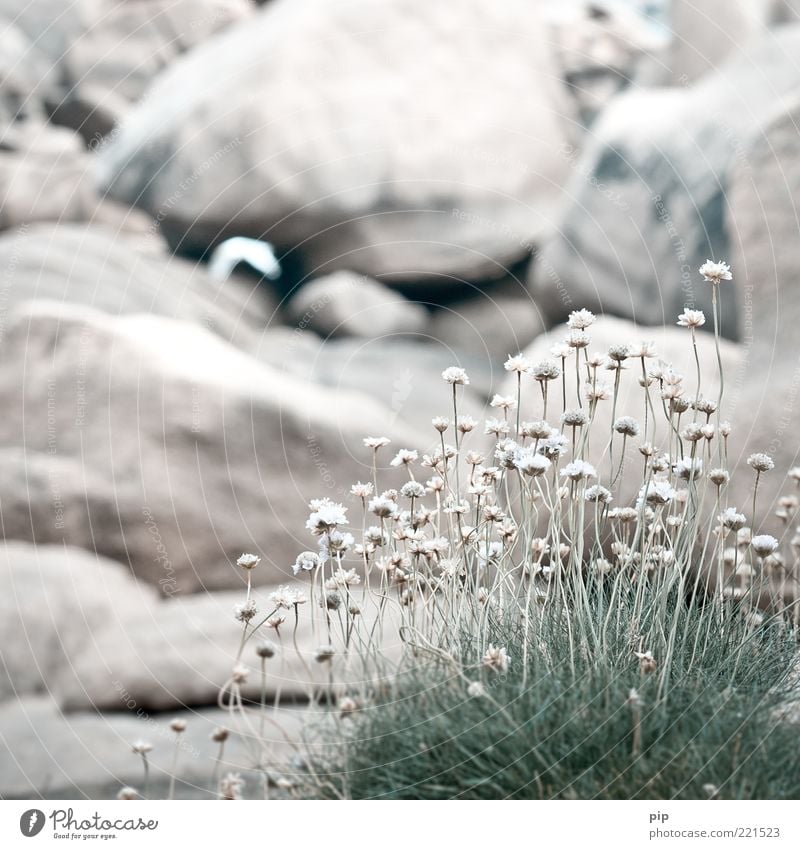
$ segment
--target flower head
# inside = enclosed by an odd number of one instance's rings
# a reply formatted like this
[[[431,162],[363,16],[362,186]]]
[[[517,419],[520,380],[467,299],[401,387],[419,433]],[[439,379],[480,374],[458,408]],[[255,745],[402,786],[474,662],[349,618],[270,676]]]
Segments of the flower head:
[[[514,356],[509,356],[504,365],[505,371],[513,371],[521,374],[529,372],[531,367],[531,364],[527,357],[520,353]]]
[[[758,473],[769,471],[774,469],[775,464],[773,459],[768,455],[764,453],[754,453],[749,456],[746,463]]]
[[[452,366],[445,369],[442,373],[443,380],[452,385],[469,385],[470,381],[466,372],[463,368]]]
[[[704,325],[706,320],[704,313],[700,310],[689,309],[687,308],[679,316],[677,324],[682,327],[692,328],[696,328]]]
[[[252,554],[242,554],[237,560],[237,565],[249,571],[255,568],[260,561],[260,558]]]
[[[572,311],[568,318],[567,324],[572,329],[583,330],[592,325],[596,319],[595,315],[587,309],[581,309],[576,311]]]
[[[699,272],[707,282],[714,284],[718,284],[722,281],[727,281],[732,279],[732,275],[728,264],[724,262],[715,262],[708,260],[700,267]]]
[[[493,672],[504,672],[508,669],[509,657],[505,647],[496,647],[490,643],[482,659],[482,663],[483,667],[488,669]]]
[[[756,554],[762,557],[766,557],[775,552],[779,546],[778,540],[774,537],[770,535],[765,534],[752,537],[751,541],[751,545]]]

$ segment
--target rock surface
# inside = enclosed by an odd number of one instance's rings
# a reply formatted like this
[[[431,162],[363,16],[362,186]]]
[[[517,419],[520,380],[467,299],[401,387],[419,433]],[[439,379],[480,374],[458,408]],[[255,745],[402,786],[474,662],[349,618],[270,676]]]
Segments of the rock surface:
[[[187,321],[203,326],[245,349],[254,349],[263,330],[273,319],[278,299],[264,286],[258,286],[255,280],[234,275],[222,285],[210,280],[203,267],[168,254],[155,226],[139,234],[127,233],[105,225],[76,223],[69,225],[38,224],[0,236],[0,268],[4,269],[4,313],[27,301],[52,301],[71,306],[85,305],[115,316],[126,314],[150,314]]]
[[[377,338],[392,334],[420,334],[428,323],[427,311],[422,305],[397,294],[381,283],[368,277],[343,270],[306,283],[292,297],[287,306],[287,316],[301,328],[310,328],[323,337],[338,336],[353,336],[365,338]]]
[[[0,548],[0,701],[51,691],[57,676],[65,672],[91,643],[98,649],[97,635],[111,623],[125,631],[130,609],[148,610],[157,597],[152,587],[137,584],[124,566],[80,549],[56,546],[35,546],[22,542],[5,541]]]
[[[397,447],[427,445],[428,437],[398,421],[388,429],[386,408],[361,393],[307,383],[256,361],[206,330],[183,322],[152,316],[111,317],[85,308],[55,308],[52,302],[35,305],[9,318],[0,356],[0,380],[6,412],[0,424],[4,473],[0,488],[5,534],[8,538],[79,545],[131,565],[137,576],[160,586],[167,594],[241,585],[242,576],[231,560],[248,548],[264,555],[263,581],[277,581],[310,540],[304,528],[308,498],[338,495],[369,474],[370,457],[361,440],[366,435],[387,435]],[[54,502],[63,513],[63,528],[53,526]]]
[[[263,754],[248,737],[247,726],[238,718],[232,722],[227,711],[212,709],[152,715],[134,704],[121,711],[99,714],[95,712],[64,713],[46,696],[0,703],[0,796],[4,799],[114,799],[122,786],[132,786],[142,794],[144,788],[141,758],[130,750],[139,739],[154,745],[148,757],[151,773],[148,799],[167,799],[175,749],[175,736],[168,726],[176,717],[188,722],[180,743],[175,799],[211,799],[212,774],[220,746],[209,739],[216,727],[223,726],[235,731],[227,741],[218,773],[239,772],[245,779],[244,798],[264,798],[260,775],[256,770],[259,759],[272,776],[298,776],[291,760],[306,723],[322,720],[307,707],[284,707],[277,716],[278,727],[268,722],[265,727]],[[271,796],[282,795],[273,789]]]
[[[574,173],[566,190],[568,198],[556,235],[544,245],[533,266],[531,287],[535,298],[549,324],[564,320],[570,310],[581,307],[629,318],[641,324],[670,323],[684,305],[691,304],[710,313],[710,290],[695,270],[706,258],[727,259],[732,239],[727,193],[732,171],[746,154],[749,136],[790,93],[800,90],[800,72],[794,59],[800,47],[800,26],[785,27],[690,88],[636,91],[621,96],[596,124],[594,140],[582,156],[572,155]],[[724,305],[722,333],[736,339],[741,311],[733,298]]]
[[[177,60],[159,79],[104,153],[101,181],[118,198],[165,214],[165,228],[183,249],[203,249],[229,235],[264,237],[279,247],[300,245],[314,276],[344,267],[383,279],[416,279],[427,274],[483,278],[501,275],[505,265],[526,255],[532,242],[550,226],[551,207],[568,166],[559,148],[570,134],[574,107],[558,79],[547,34],[535,5],[520,0],[494,5],[477,0],[460,3],[458,9],[406,0],[333,4],[318,0],[275,0],[243,25],[235,26]]]

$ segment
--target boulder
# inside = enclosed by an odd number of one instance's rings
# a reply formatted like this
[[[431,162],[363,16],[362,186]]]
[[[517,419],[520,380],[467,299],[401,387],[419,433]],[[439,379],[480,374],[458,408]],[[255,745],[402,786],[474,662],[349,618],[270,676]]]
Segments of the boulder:
[[[9,316],[0,356],[0,387],[6,412],[0,424],[4,474],[0,486],[0,503],[6,538],[79,545],[129,564],[136,575],[170,594],[242,585],[243,576],[233,560],[244,550],[253,549],[265,557],[259,580],[278,581],[298,554],[314,542],[305,528],[309,498],[339,495],[370,475],[371,455],[361,442],[364,436],[386,434],[396,447],[425,446],[434,441],[398,420],[389,428],[387,408],[362,393],[309,383],[259,362],[197,325],[156,316],[113,317],[87,308],[40,302]],[[57,527],[52,514],[57,501],[61,518]]]
[[[217,776],[236,771],[245,779],[244,798],[264,799],[263,774],[257,768],[259,758],[271,777],[299,775],[292,761],[307,722],[320,723],[321,711],[302,706],[286,706],[264,726],[264,749],[254,746],[248,721],[216,708],[152,714],[130,701],[122,709],[102,714],[92,710],[66,714],[47,695],[0,703],[0,725],[3,729],[3,741],[0,747],[0,797],[6,799],[115,799],[121,787],[130,786],[144,793],[142,758],[132,752],[132,745],[141,739],[154,747],[148,755],[150,778],[147,799],[167,799],[177,746],[176,799],[214,799],[212,784],[220,745],[210,739],[217,727],[226,727],[232,732],[227,740]],[[188,723],[178,742],[169,724],[177,718]],[[269,796],[282,796],[272,788]]]
[[[451,284],[454,276],[478,280],[502,275],[505,266],[528,255],[532,243],[550,226],[551,210],[568,167],[560,147],[571,135],[575,108],[561,82],[538,6],[522,0],[496,4],[467,0],[456,7],[404,0],[334,4],[319,0],[275,0],[241,25],[231,27],[173,62],[160,76],[101,157],[98,182],[116,198],[162,215],[172,243],[186,250],[203,250],[228,236],[247,235],[266,239],[280,248],[300,246],[313,276],[344,268],[385,280],[415,280],[432,274]]]
[[[315,279],[303,285],[291,298],[286,309],[288,318],[302,328],[308,327],[324,337],[337,336],[353,336],[370,339],[395,334],[418,334],[423,332],[428,322],[428,315],[424,306],[400,295],[374,279],[347,271],[339,271],[327,276]]]
[[[791,534],[795,529],[791,522],[787,528],[772,517],[779,496],[795,490],[795,484],[786,480],[787,470],[800,464],[800,360],[795,342],[800,321],[800,302],[795,285],[800,273],[799,215],[796,201],[800,193],[800,160],[797,144],[800,121],[800,97],[775,107],[772,115],[756,128],[732,176],[729,193],[731,235],[734,241],[731,262],[741,293],[741,326],[746,364],[745,377],[737,388],[736,407],[743,426],[732,442],[740,462],[752,452],[766,452],[775,458],[776,470],[762,476],[760,488],[766,532],[780,535],[785,529]]]
[[[747,49],[751,41],[765,35],[773,19],[781,17],[780,0],[703,0],[702,4],[694,0],[671,0],[670,11],[670,27],[672,31],[672,41],[666,62],[672,81],[677,84],[685,85],[716,69],[729,57]]]
[[[202,266],[168,254],[155,226],[139,234],[121,231],[131,224],[122,220],[115,229],[102,224],[34,225],[0,236],[0,266],[3,270],[4,314],[26,301],[54,301],[68,305],[85,305],[115,316],[127,314],[150,314],[192,322],[205,327],[245,349],[252,350],[258,346],[261,332],[272,320],[278,301],[269,289],[244,276],[234,275],[222,285],[211,280]],[[111,210],[104,204],[103,215]]]
[[[525,286],[516,278],[510,278],[495,286],[484,286],[473,291],[472,296],[441,306],[434,314],[429,334],[440,344],[461,355],[468,352],[474,357],[485,361],[488,366],[497,369],[509,355],[515,354],[530,344],[545,328],[539,309]]]
[[[727,259],[731,248],[728,193],[731,173],[745,153],[750,134],[788,95],[800,89],[800,75],[794,58],[800,48],[800,25],[782,28],[689,88],[637,91],[624,94],[611,105],[596,126],[594,138],[583,154],[568,152],[575,169],[565,193],[570,199],[562,212],[556,235],[544,244],[533,265],[531,283],[533,295],[549,325],[565,319],[570,310],[582,306],[631,319],[642,325],[668,323],[687,304],[710,312],[710,290],[695,269],[707,258]],[[722,334],[737,339],[741,311],[732,297],[723,305]]]
[[[125,566],[86,551],[66,546],[34,545],[6,540],[0,548],[0,701],[51,691],[57,675],[62,675],[93,641],[100,652],[106,648],[96,644],[97,634],[112,622],[122,630],[126,630],[129,610],[148,610],[158,595],[151,587],[137,584]],[[53,501],[50,525],[59,524],[58,505]]]
[[[83,220],[89,215],[97,202],[96,192],[90,174],[89,158],[78,138],[71,132],[34,121],[18,121],[0,133],[0,230],[36,221],[66,221]]]
[[[113,0],[82,0],[86,28],[59,59],[68,87],[56,106],[55,118],[79,131],[92,147],[101,146],[105,135],[124,120],[131,105],[142,97],[153,78],[180,55],[231,23],[247,19],[253,12],[253,5],[247,0],[142,0],[132,3],[120,3]]]
[[[134,705],[147,711],[216,704],[222,687],[228,682],[237,657],[243,626],[234,619],[234,607],[244,601],[244,591],[202,594],[166,600],[155,606],[130,604],[129,617],[123,623],[111,619],[97,630],[93,644],[70,656],[70,662],[52,683],[52,691],[62,708],[72,711],[89,709],[116,710]],[[357,693],[364,684],[364,670],[356,657],[346,657],[338,619],[334,616],[333,637],[328,640],[324,613],[315,602],[300,606],[296,631],[294,626],[295,612],[290,610],[279,634],[265,627],[246,646],[240,661],[250,671],[242,689],[243,697],[259,702],[262,693],[261,662],[254,649],[267,638],[277,647],[275,656],[266,661],[264,684],[267,702],[272,705],[277,693],[285,703],[301,702],[329,687],[329,674],[337,693],[346,685]],[[386,636],[381,646],[387,659],[399,658],[401,651],[399,606],[390,604],[385,611]],[[358,587],[351,592],[351,599],[362,607],[358,634],[367,635],[376,621],[377,603],[367,599]],[[251,597],[258,603],[258,622],[276,609],[268,597],[276,586],[256,590]],[[315,661],[314,654],[320,646],[331,643],[337,651],[330,665]]]

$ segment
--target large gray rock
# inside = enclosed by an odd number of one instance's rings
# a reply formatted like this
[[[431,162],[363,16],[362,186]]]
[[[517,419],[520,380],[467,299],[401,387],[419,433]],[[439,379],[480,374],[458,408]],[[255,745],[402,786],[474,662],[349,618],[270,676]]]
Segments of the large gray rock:
[[[563,210],[557,234],[544,245],[532,268],[533,296],[550,323],[563,320],[570,310],[583,306],[632,319],[641,324],[669,323],[686,303],[710,311],[710,288],[695,270],[707,258],[726,259],[732,246],[727,195],[732,171],[745,153],[750,133],[791,93],[800,90],[800,71],[794,58],[800,48],[800,26],[785,27],[690,88],[636,91],[621,96],[597,123],[594,140],[583,156],[573,155],[574,172],[566,192],[572,199]],[[723,333],[735,338],[741,330],[735,298],[727,298],[723,312]]]
[[[90,160],[79,139],[71,132],[37,122],[24,121],[11,124],[5,131],[0,131],[0,230],[36,221],[73,221],[87,218],[97,203],[97,195],[90,174]]]
[[[770,24],[775,17],[781,18],[780,0],[702,0],[670,0],[670,24],[672,31],[672,42],[667,62],[673,82],[684,85],[716,69],[729,57],[747,49],[751,41],[766,33]]]
[[[120,228],[129,225],[122,221],[115,227],[95,224],[39,225],[21,228],[0,237],[0,266],[3,270],[3,315],[26,301],[54,301],[70,306],[85,305],[114,316],[126,314],[150,314],[189,321],[207,328],[244,349],[251,350],[259,346],[262,330],[272,322],[277,302],[267,287],[258,286],[254,279],[234,275],[223,284],[210,280],[202,266],[168,254],[155,226],[139,234],[123,232]]]
[[[345,493],[356,479],[368,480],[371,458],[361,438],[384,433],[398,447],[426,445],[428,438],[398,420],[387,428],[387,408],[362,393],[308,383],[261,363],[194,324],[153,316],[112,317],[83,307],[58,307],[48,301],[9,317],[0,355],[0,384],[6,412],[0,423],[0,441],[4,446],[0,499],[5,537],[81,545],[129,564],[136,575],[170,593],[241,585],[242,573],[231,561],[244,550],[254,549],[265,558],[258,579],[276,581],[311,540],[305,526],[308,499]],[[57,527],[52,518],[56,501],[62,517]]]
[[[796,343],[800,314],[797,280],[800,275],[799,219],[797,201],[800,191],[800,156],[798,152],[798,127],[800,123],[800,97],[776,107],[771,116],[756,128],[732,176],[729,193],[731,231],[734,242],[731,264],[743,295],[741,304],[742,332],[746,362],[743,380],[736,386],[736,408],[743,425],[732,441],[740,460],[756,450],[775,456],[776,470],[762,476],[760,487],[764,516],[769,518],[779,496],[794,489],[794,483],[786,480],[787,469],[800,464],[800,366]],[[767,522],[772,534],[785,528],[772,520]]]
[[[155,606],[131,603],[124,621],[109,620],[96,629],[95,640],[70,656],[70,661],[51,682],[53,695],[65,710],[81,710],[93,707],[102,710],[116,710],[131,702],[146,710],[162,710],[216,704],[222,686],[229,680],[237,655],[243,625],[234,620],[234,606],[244,601],[244,591],[195,595],[163,601]],[[299,608],[298,628],[294,628],[294,611],[290,611],[279,636],[266,627],[246,645],[240,661],[249,671],[249,678],[242,686],[243,697],[259,702],[262,690],[260,660],[254,651],[258,643],[268,638],[276,647],[276,655],[266,662],[265,694],[270,705],[277,695],[288,703],[308,701],[310,694],[329,689],[329,673],[338,693],[345,684],[358,693],[368,684],[357,656],[346,657],[340,627],[335,616],[332,641],[337,653],[330,665],[314,661],[315,650],[328,642],[324,613],[317,604],[307,603]],[[381,647],[388,662],[401,656],[399,605],[389,605],[384,612],[385,637]],[[377,601],[367,599],[359,586],[352,589],[350,598],[362,607],[356,634],[366,638],[376,621]],[[268,594],[278,587],[272,586],[252,592],[258,604],[258,622],[274,610]]]
[[[429,334],[440,344],[463,356],[468,351],[473,358],[479,358],[496,369],[501,366],[507,357],[520,351],[530,344],[545,328],[538,307],[522,282],[513,277],[501,284],[483,287],[473,292],[471,297],[443,305],[434,314]]]
[[[300,327],[312,329],[323,337],[338,336],[350,336],[373,338],[394,334],[420,334],[428,323],[427,311],[422,305],[406,298],[377,281],[366,276],[343,271],[307,282],[292,297],[287,306],[287,316]]]
[[[56,117],[79,130],[92,146],[101,146],[103,136],[124,120],[131,105],[142,97],[153,78],[180,55],[230,24],[248,18],[255,7],[247,0],[148,0],[132,3],[120,3],[113,0],[81,0],[86,16],[86,28],[77,39],[71,42],[61,64],[68,86],[57,107]]]
[[[100,179],[115,197],[164,215],[165,231],[184,248],[202,248],[231,235],[263,236],[280,247],[300,245],[314,275],[344,267],[385,279],[415,279],[427,274],[464,276],[474,280],[500,275],[507,264],[523,257],[550,224],[551,210],[568,165],[559,149],[572,132],[575,107],[563,86],[537,5],[521,0],[497,4],[467,0],[456,7],[405,0],[336,4],[315,0],[276,0],[242,25],[234,26],[177,60],[164,72],[104,154]]]
[[[56,546],[33,546],[28,543],[7,541],[0,545],[0,702],[34,693],[51,692],[57,675],[62,675],[91,643],[96,643],[97,635],[112,623],[125,631],[131,610],[147,611],[156,599],[156,592],[150,587],[136,583],[125,566],[76,548]],[[57,506],[54,501],[51,524],[59,522]],[[100,644],[101,653],[107,648]]]
[[[231,730],[216,777],[229,772],[240,772],[245,780],[244,798],[263,799],[263,768],[273,777],[301,777],[291,760],[300,744],[306,723],[323,721],[321,709],[313,710],[305,706],[286,706],[264,726],[263,750],[252,741],[252,716],[246,721],[214,707],[153,715],[129,698],[116,711],[100,714],[93,710],[65,714],[47,695],[0,703],[0,796],[4,799],[115,799],[122,786],[130,786],[144,793],[142,758],[130,749],[140,739],[154,746],[148,757],[150,768],[149,799],[167,799],[176,748],[175,734],[169,729],[173,719],[183,719],[188,724],[179,744],[175,799],[214,799],[212,787],[219,744],[211,741],[211,733],[220,725]],[[270,796],[281,796],[273,787]]]

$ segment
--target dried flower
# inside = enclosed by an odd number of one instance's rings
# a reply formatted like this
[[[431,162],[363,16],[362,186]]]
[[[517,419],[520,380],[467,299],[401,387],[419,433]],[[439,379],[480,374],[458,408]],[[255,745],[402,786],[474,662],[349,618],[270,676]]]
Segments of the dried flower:
[[[616,432],[628,437],[635,437],[639,434],[640,428],[639,424],[632,416],[624,416],[619,418],[614,422],[613,427]]]
[[[240,800],[242,797],[242,790],[246,784],[239,773],[228,773],[220,779],[218,789],[220,798],[224,800]]]
[[[520,353],[514,356],[509,356],[504,365],[505,371],[513,371],[519,374],[529,373],[531,366],[531,364],[527,357]]]
[[[568,318],[567,323],[570,328],[578,330],[583,330],[592,325],[596,319],[595,315],[587,309],[581,309],[576,311],[571,312]]]
[[[121,800],[133,800],[139,798],[139,793],[135,788],[128,786],[124,786],[118,791],[116,799]]]
[[[147,741],[139,740],[132,745],[132,749],[133,753],[141,755],[145,755],[153,750],[153,745]]]
[[[750,543],[756,554],[763,558],[768,556],[777,550],[779,544],[777,539],[770,535],[765,534],[761,535],[753,536]]]
[[[175,718],[170,723],[170,728],[174,733],[179,734],[183,733],[187,727],[187,723],[185,719]]]
[[[400,449],[391,461],[390,465],[394,467],[398,467],[402,465],[408,465],[418,460],[418,453],[416,450]]]
[[[277,652],[277,646],[270,641],[264,639],[256,648],[256,654],[259,658],[268,659],[274,657]]]

